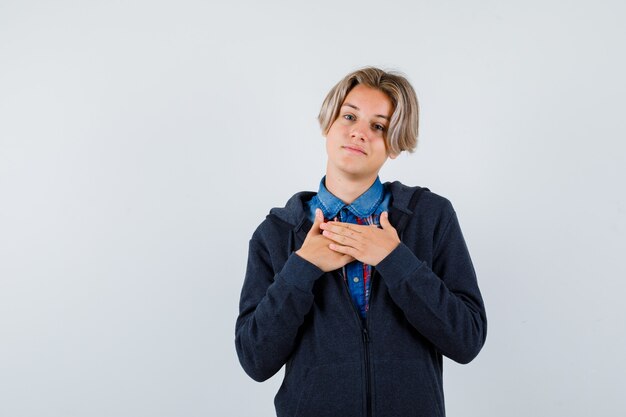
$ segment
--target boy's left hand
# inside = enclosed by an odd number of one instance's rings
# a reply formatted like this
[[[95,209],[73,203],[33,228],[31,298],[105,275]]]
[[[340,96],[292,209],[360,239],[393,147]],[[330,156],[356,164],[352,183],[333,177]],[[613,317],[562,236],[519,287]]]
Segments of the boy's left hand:
[[[335,243],[329,244],[329,248],[337,252],[349,255],[363,263],[375,266],[394,250],[398,246],[400,242],[396,229],[389,222],[387,212],[383,212],[380,217],[380,224],[382,228],[372,225],[360,225],[356,224],[331,221],[320,225],[324,235]]]

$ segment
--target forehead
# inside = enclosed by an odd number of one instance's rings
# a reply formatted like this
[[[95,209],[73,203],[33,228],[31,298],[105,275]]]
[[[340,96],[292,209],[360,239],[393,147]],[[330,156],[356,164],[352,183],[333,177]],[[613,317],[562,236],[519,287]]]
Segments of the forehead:
[[[351,105],[351,107],[355,107],[360,111],[373,114],[382,115],[390,117],[393,111],[392,103],[387,94],[380,90],[360,84],[352,89],[346,96],[342,105]]]

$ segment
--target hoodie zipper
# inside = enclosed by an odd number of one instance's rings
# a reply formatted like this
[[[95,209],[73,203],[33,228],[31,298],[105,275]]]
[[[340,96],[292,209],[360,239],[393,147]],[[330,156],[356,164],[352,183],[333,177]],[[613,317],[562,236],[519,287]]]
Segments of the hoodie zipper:
[[[346,279],[340,275],[340,279],[344,280],[345,293],[352,308],[357,318],[361,332],[364,349],[365,367],[366,391],[366,417],[372,417],[371,390],[370,354],[369,349],[370,338],[368,328],[369,318],[369,314],[371,314],[371,303],[370,306],[370,311],[368,311],[364,322],[357,310],[351,298],[348,285]],[[370,301],[372,298],[373,286],[373,282],[369,285],[372,285],[370,292]],[[374,276],[374,270],[372,267],[372,280]]]
[[[366,324],[362,329],[363,333],[363,337],[365,349],[365,358],[366,380],[366,405],[367,417],[372,417],[371,390],[371,381],[370,368],[369,339],[369,335]]]

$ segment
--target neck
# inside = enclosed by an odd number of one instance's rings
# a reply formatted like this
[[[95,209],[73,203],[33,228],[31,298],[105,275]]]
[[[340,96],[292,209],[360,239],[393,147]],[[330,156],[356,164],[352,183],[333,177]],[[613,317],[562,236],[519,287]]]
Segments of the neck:
[[[343,176],[337,176],[327,172],[326,174],[325,185],[328,191],[337,197],[345,203],[350,204],[371,187],[378,176],[376,176],[365,178],[351,178]]]

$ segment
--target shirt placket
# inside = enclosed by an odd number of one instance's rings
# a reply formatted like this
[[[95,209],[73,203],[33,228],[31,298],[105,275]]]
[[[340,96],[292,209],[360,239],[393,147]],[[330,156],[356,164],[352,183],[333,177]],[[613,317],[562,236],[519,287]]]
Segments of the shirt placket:
[[[356,306],[362,315],[367,312],[368,301],[367,286],[367,275],[368,265],[358,261],[352,262],[343,268],[344,278],[348,283],[350,289],[351,297]],[[351,213],[344,206],[339,213],[339,219],[343,222],[355,224],[360,224],[363,222]]]

